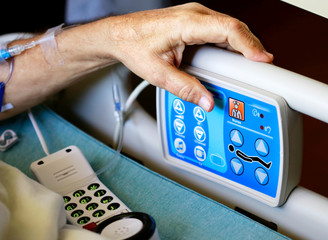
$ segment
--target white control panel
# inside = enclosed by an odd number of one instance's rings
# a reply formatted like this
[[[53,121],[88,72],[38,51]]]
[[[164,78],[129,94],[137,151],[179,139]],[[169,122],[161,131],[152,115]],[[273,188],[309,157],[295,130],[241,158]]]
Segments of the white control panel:
[[[283,98],[274,94],[256,88],[229,78],[192,67],[185,67],[184,70],[198,78],[207,89],[213,94],[215,101],[214,111],[208,113],[198,106],[183,100],[164,90],[158,89],[158,116],[158,121],[163,151],[163,158],[168,162],[176,166],[222,184],[274,207],[283,204],[292,190],[299,182],[301,170],[302,140],[300,136],[302,129],[300,114],[290,109]]]

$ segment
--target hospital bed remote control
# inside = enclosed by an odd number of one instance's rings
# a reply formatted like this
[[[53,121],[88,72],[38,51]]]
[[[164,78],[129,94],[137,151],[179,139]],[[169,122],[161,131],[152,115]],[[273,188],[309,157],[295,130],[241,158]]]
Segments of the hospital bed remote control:
[[[67,218],[72,224],[86,228],[91,225],[97,225],[103,221],[113,216],[130,211],[130,209],[116,196],[100,181],[79,148],[75,146],[70,146],[46,157],[38,160],[32,163],[30,168],[40,183],[52,190],[62,195],[65,203],[65,210]]]
[[[157,89],[157,118],[162,145],[163,159],[170,164],[206,178],[242,193],[274,207],[283,204],[292,190],[299,182],[301,171],[302,147],[302,121],[298,113],[290,109],[282,97],[235,80],[194,67],[186,66],[181,68],[194,76],[213,94],[215,102],[214,110],[208,113],[198,106],[185,101],[162,89]]]

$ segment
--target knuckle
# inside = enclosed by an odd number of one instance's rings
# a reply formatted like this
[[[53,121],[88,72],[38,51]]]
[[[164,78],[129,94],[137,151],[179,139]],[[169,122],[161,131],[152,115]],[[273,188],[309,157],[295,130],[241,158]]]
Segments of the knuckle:
[[[203,5],[197,2],[188,2],[190,3],[186,3],[185,5],[193,9],[199,9],[205,7]]]
[[[193,101],[197,96],[197,92],[196,92],[194,87],[192,86],[194,85],[188,84],[184,86],[179,90],[178,96],[182,99],[189,102],[193,102]]]
[[[227,28],[228,32],[233,33],[243,34],[245,36],[250,36],[250,31],[247,25],[241,21],[235,18],[229,17],[227,23]]]
[[[182,30],[188,26],[197,26],[206,19],[207,15],[212,15],[212,13],[208,8],[201,4],[197,2],[192,2],[182,5],[182,6],[178,15],[178,22],[183,25],[182,26]]]
[[[240,29],[244,27],[243,25],[245,25],[242,22],[235,18],[229,18],[228,25],[229,29],[236,30]]]

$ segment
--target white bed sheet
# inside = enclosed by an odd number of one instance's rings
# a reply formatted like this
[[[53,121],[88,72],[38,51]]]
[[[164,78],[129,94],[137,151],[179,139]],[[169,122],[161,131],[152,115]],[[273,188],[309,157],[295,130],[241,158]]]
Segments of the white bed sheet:
[[[40,184],[24,175],[21,171],[1,161],[0,162],[0,240],[73,240],[77,239],[82,240],[103,240],[107,239],[97,234],[87,230],[66,224],[66,218],[63,205],[64,203],[61,196],[49,190]]]

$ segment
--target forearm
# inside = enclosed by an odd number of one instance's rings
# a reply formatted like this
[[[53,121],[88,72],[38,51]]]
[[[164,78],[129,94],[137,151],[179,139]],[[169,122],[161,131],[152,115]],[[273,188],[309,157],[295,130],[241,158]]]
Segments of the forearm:
[[[59,53],[65,64],[48,63],[39,46],[31,49],[20,55],[15,57],[15,66],[12,78],[6,87],[4,103],[12,103],[15,108],[0,114],[0,120],[25,110],[43,101],[48,97],[76,81],[79,77],[115,62],[120,61],[138,76],[154,85],[165,89],[184,100],[200,105],[205,111],[211,111],[214,107],[214,100],[212,94],[194,77],[177,69],[181,62],[184,49],[186,45],[211,43],[238,51],[251,60],[266,62],[272,62],[273,56],[266,52],[259,40],[253,35],[245,24],[229,16],[216,12],[196,3],[191,3],[164,9],[152,10],[107,18],[101,20],[64,31],[56,36]]]
[[[13,109],[0,113],[0,119],[7,118],[25,110],[40,103],[49,97],[78,80],[79,77],[103,67],[112,64],[116,62],[110,54],[111,50],[110,45],[106,40],[106,36],[103,29],[109,20],[96,22],[69,29],[60,33],[56,37],[57,49],[50,49],[53,51],[57,51],[62,61],[61,64],[59,61],[47,62],[46,57],[43,53],[39,45],[26,51],[21,54],[14,57],[14,68],[12,77],[6,86],[4,97],[4,103],[11,103],[14,107]],[[43,36],[38,36],[31,39],[13,41],[10,45],[20,44],[38,39]],[[107,43],[109,47],[106,47]]]

